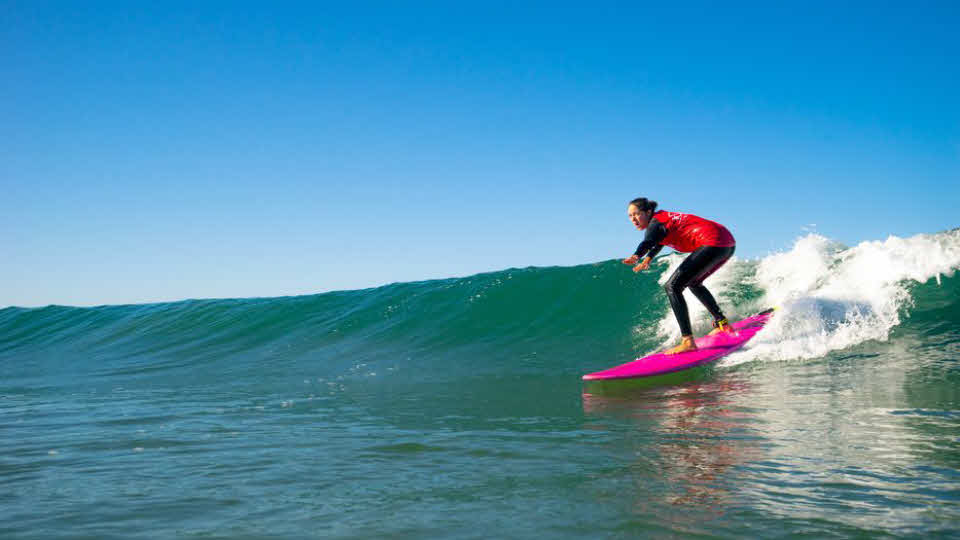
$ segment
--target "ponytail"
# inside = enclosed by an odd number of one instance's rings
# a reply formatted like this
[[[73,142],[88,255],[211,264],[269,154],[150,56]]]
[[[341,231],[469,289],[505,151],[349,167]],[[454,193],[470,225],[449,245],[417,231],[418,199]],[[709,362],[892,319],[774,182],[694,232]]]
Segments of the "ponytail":
[[[643,197],[637,198],[631,201],[628,205],[632,205],[637,207],[640,211],[647,212],[645,211],[655,212],[658,203]]]

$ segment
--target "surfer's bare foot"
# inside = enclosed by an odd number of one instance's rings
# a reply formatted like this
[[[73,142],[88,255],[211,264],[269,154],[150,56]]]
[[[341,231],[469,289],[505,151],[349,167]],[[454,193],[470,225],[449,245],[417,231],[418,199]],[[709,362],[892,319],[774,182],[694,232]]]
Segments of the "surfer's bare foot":
[[[697,350],[697,347],[694,341],[693,336],[683,336],[679,345],[666,351],[665,350],[665,354],[676,354],[690,351]]]
[[[721,320],[714,323],[715,328],[706,335],[712,335],[724,332],[734,332],[732,325],[727,322],[725,318]]]

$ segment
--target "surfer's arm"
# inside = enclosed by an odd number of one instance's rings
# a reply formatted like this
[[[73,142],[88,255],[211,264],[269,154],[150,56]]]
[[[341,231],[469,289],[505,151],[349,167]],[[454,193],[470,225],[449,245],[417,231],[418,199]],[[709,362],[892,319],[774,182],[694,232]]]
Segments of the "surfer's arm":
[[[666,236],[667,232],[663,224],[656,220],[652,220],[646,230],[646,234],[644,239],[639,245],[633,255],[623,261],[626,264],[635,264],[637,265],[632,269],[636,272],[648,269],[653,258],[660,252],[663,247],[660,243]],[[643,261],[637,264],[641,257]]]
[[[646,230],[645,238],[638,246],[634,254],[638,259],[646,256],[651,260],[660,252],[663,247],[660,243],[667,235],[667,231],[663,224],[656,220],[651,220]]]

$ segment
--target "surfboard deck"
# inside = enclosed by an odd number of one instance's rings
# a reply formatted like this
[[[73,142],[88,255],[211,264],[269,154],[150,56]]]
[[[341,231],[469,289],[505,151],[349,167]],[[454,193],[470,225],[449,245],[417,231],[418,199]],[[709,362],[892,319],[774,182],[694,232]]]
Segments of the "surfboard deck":
[[[640,378],[657,376],[689,369],[713,362],[735,351],[741,347],[762,329],[773,313],[774,309],[770,309],[731,324],[735,332],[725,332],[705,336],[695,339],[698,349],[693,351],[669,355],[662,352],[655,353],[609,369],[584,375],[583,381]]]

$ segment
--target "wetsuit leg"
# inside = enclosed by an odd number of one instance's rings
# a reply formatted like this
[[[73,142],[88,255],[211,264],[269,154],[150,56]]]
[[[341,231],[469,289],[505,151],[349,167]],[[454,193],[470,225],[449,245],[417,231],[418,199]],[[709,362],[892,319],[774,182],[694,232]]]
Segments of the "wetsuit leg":
[[[720,320],[725,318],[721,310],[716,301],[710,292],[706,287],[701,284],[699,285],[690,285],[689,289],[694,296],[705,306],[708,311],[713,316],[714,320]]]
[[[735,250],[735,246],[729,248],[717,248],[720,249],[726,249],[730,252],[724,256],[722,255],[717,257],[717,262],[699,277],[691,282],[689,289],[699,301],[703,304],[717,322],[725,317],[713,296],[702,283],[707,278],[723,265],[732,255]]]
[[[734,247],[720,247],[704,246],[696,250],[685,259],[665,284],[664,287],[678,322],[682,335],[693,335],[687,306],[682,294],[683,289],[694,284],[698,289],[695,294],[713,314],[711,307],[715,307],[719,314],[719,309],[709,292],[702,285],[702,281],[710,275],[726,262],[734,251]],[[706,304],[705,297],[710,299],[712,306]],[[705,296],[701,298],[700,292],[706,292]]]

